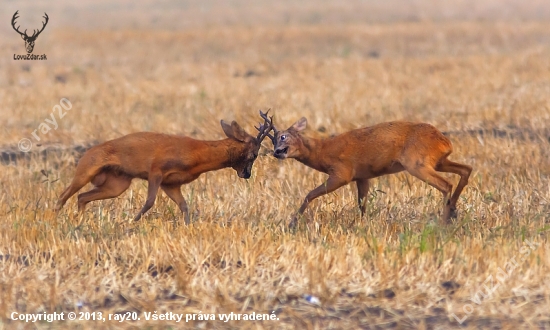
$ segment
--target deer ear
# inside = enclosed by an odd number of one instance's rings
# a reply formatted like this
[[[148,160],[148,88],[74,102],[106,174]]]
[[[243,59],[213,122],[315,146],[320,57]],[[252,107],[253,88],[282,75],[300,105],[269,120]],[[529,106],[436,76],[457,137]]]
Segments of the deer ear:
[[[223,130],[227,137],[243,142],[245,141],[247,135],[245,131],[234,121],[230,124],[226,123],[225,121],[221,120],[221,125]]]
[[[25,35],[21,34],[21,38],[24,40],[25,39]]]
[[[290,127],[297,131],[301,131],[305,129],[307,125],[307,119],[304,117],[303,117],[300,119]]]
[[[223,120],[220,121],[221,125],[221,126],[224,132],[227,137],[235,139],[234,135],[233,134],[233,130],[230,124],[227,123]]]
[[[245,141],[248,136],[248,135],[244,130],[236,121],[232,121],[231,128],[232,126],[233,134],[234,138],[242,142],[246,142]]]

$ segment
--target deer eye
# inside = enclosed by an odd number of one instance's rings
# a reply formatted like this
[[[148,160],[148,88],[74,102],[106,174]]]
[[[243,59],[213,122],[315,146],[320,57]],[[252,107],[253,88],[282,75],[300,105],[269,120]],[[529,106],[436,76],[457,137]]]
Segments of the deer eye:
[[[283,141],[286,139],[286,135],[281,135],[280,140]]]

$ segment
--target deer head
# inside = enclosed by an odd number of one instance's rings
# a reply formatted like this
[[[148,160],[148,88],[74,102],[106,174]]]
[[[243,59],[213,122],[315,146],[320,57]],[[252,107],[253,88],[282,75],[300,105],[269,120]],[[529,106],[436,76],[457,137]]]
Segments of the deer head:
[[[34,48],[34,44],[36,39],[44,29],[48,22],[49,18],[47,14],[45,12],[45,16],[42,16],[45,18],[45,22],[43,22],[43,27],[39,30],[33,30],[33,34],[29,37],[26,33],[27,29],[23,33],[19,31],[19,25],[16,29],[15,24],[17,23],[15,22],[18,17],[19,19],[19,15],[17,17],[18,11],[16,11],[12,18],[12,22],[11,22],[13,29],[21,35],[21,37],[25,42],[25,46],[27,53],[31,54]]]
[[[303,143],[300,133],[302,131],[306,128],[307,124],[307,119],[304,116],[286,130],[279,132],[275,135],[274,152],[274,157],[279,159],[292,158],[299,157],[301,148]]]
[[[272,116],[269,120],[266,115],[260,111],[260,115],[264,120],[272,126],[273,135],[269,134],[265,135],[270,138],[273,144],[273,149],[274,151],[273,156],[279,159],[298,157],[300,153],[300,148],[303,143],[300,133],[307,127],[307,121],[305,117],[303,117],[286,130],[282,131],[277,130],[272,121]],[[260,126],[261,129],[264,126]]]
[[[233,160],[231,166],[237,173],[240,178],[248,179],[251,175],[253,165],[258,155],[261,143],[266,136],[271,135],[268,133],[272,130],[272,125],[268,118],[263,124],[260,124],[259,132],[256,138],[247,133],[235,120],[230,124],[229,124],[222,120],[221,123],[222,128],[227,137],[245,144],[245,146],[242,151],[232,157]]]

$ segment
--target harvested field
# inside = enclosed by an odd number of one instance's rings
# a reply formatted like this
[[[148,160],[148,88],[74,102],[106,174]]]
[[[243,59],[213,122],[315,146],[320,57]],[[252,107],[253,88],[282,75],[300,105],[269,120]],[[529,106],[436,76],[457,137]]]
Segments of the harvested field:
[[[550,216],[550,5],[543,1],[497,0],[442,2],[427,0],[374,2],[248,2],[195,1],[131,2],[84,1],[78,4],[64,0],[54,4],[6,3],[0,35],[0,97],[1,103],[0,160],[0,328],[116,328],[391,329],[550,329],[550,261],[548,242]],[[449,158],[475,168],[458,204],[458,219],[448,227],[439,224],[443,198],[438,191],[406,173],[372,179],[366,218],[359,215],[354,184],[313,201],[305,215],[311,226],[301,223],[295,232],[285,227],[307,193],[325,180],[327,176],[292,160],[280,161],[271,156],[272,143],[266,138],[249,180],[240,179],[232,168],[206,173],[181,189],[191,209],[192,224],[186,227],[176,204],[160,192],[155,205],[137,224],[131,221],[145,201],[148,183],[138,180],[119,198],[91,203],[83,215],[78,215],[75,195],[57,216],[52,209],[58,197],[74,176],[76,161],[89,146],[136,131],[154,131],[210,140],[225,138],[219,120],[236,120],[251,134],[259,121],[258,110],[272,109],[277,126],[286,128],[304,115],[308,120],[307,136],[323,137],[390,120],[427,121],[447,133],[455,149]],[[47,54],[47,61],[13,60],[13,54],[24,54],[24,43],[7,23],[18,9],[22,26],[40,26],[40,14],[47,12],[51,20],[35,44],[35,54]],[[12,319],[13,313],[66,313],[64,321],[31,323]],[[220,314],[276,314],[277,320],[220,320]],[[154,312],[183,314],[183,320],[146,320],[146,314]],[[107,321],[66,319],[69,312],[90,317],[107,317]],[[65,97],[72,106],[61,119],[56,107]],[[21,138],[32,142],[29,153],[18,150]],[[141,318],[118,322],[121,315]],[[445,174],[456,185],[459,177]]]

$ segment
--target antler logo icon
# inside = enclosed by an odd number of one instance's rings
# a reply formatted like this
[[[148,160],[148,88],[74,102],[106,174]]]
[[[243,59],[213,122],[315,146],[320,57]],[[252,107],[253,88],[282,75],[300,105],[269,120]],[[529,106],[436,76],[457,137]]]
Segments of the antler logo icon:
[[[18,12],[17,10],[13,16],[11,24],[12,24],[13,29],[21,35],[21,37],[25,42],[25,46],[27,53],[31,54],[34,48],[34,44],[36,39],[44,29],[47,24],[49,19],[47,14],[45,12],[45,16],[42,16],[45,18],[45,22],[43,22],[43,27],[39,30],[33,30],[33,34],[30,36],[27,35],[26,30],[23,33],[19,31],[19,26],[15,27],[17,17],[19,19]]]

